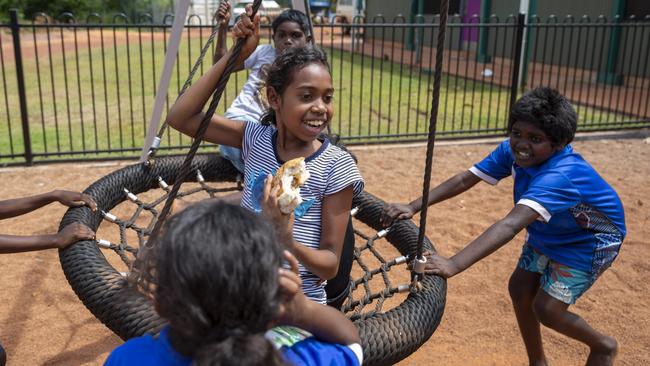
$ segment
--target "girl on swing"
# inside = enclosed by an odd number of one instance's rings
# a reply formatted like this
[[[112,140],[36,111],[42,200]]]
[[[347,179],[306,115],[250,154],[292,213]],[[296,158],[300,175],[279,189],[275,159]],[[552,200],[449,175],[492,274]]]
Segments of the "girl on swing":
[[[286,247],[298,260],[303,289],[308,298],[322,304],[326,302],[325,284],[337,274],[353,196],[363,190],[363,180],[355,163],[350,155],[321,136],[333,116],[332,100],[334,91],[328,62],[324,53],[318,48],[307,46],[300,48],[292,48],[279,55],[269,69],[266,82],[269,110],[259,123],[235,121],[218,115],[213,115],[204,137],[204,141],[241,148],[245,165],[244,177],[245,183],[241,205],[254,212],[261,212],[261,199],[265,180],[285,162],[303,156],[311,178],[299,189],[304,202],[294,210],[295,221],[292,227],[283,225],[284,218],[276,217],[277,226]],[[171,108],[167,117],[169,125],[193,138],[203,117],[202,109],[212,94],[231,54],[232,49],[183,94]],[[259,39],[259,16],[251,21],[252,10],[249,6],[233,29],[233,37],[247,39],[236,62],[242,63],[257,47]]]

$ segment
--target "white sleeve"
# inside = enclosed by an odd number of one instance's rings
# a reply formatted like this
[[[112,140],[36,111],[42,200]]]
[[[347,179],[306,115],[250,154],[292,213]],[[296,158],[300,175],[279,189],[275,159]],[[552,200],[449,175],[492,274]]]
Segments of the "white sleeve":
[[[260,52],[263,45],[259,45],[253,52],[244,62],[244,69],[251,69],[256,63]]]
[[[359,366],[363,364],[363,351],[361,345],[357,343],[354,343],[346,346],[354,353],[357,358],[359,362]]]
[[[552,216],[550,212],[539,203],[530,199],[522,198],[516,203],[519,204],[524,205],[532,209],[538,213],[543,219],[545,222],[549,222]]]
[[[478,169],[475,165],[468,169],[472,173],[484,181],[492,185],[496,185],[498,182],[498,180],[492,177]]]
[[[244,68],[249,69],[255,69],[259,68],[263,65],[267,64],[271,64],[274,60],[276,56],[276,51],[274,47],[268,44],[258,46],[254,52],[245,60],[244,64]]]

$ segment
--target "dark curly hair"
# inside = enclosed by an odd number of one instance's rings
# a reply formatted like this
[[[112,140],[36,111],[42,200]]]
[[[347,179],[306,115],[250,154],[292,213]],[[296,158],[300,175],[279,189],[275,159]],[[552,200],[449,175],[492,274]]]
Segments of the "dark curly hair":
[[[319,47],[308,44],[302,47],[291,48],[286,50],[279,56],[275,60],[268,70],[266,81],[267,90],[271,86],[277,94],[283,94],[287,87],[293,80],[293,76],[296,72],[313,63],[321,64],[326,67],[331,74],[330,66],[328,62],[326,53]],[[332,143],[350,154],[357,163],[357,157],[350,152],[344,144],[340,140],[340,136],[336,134],[323,134],[319,135],[320,140],[327,138]],[[272,108],[269,108],[259,122],[264,125],[277,125],[275,112]]]
[[[278,95],[282,95],[286,89],[291,83],[296,72],[311,64],[320,64],[326,67],[331,75],[330,67],[325,52],[319,47],[308,44],[302,47],[289,48],[276,58],[267,70],[267,74],[265,82],[266,88],[272,88]],[[271,124],[276,125],[276,120],[275,111],[270,107],[261,119],[260,123],[267,125]]]
[[[277,30],[280,25],[286,22],[294,22],[300,26],[305,36],[308,38],[311,36],[310,31],[309,25],[309,21],[307,17],[303,12],[293,9],[287,9],[278,15],[273,21],[271,25],[272,30],[275,35]]]
[[[573,140],[577,127],[577,114],[573,107],[565,97],[556,90],[548,87],[538,87],[527,92],[514,104],[512,108],[508,126],[508,132],[511,133],[513,124],[517,121],[525,121],[533,124],[542,130],[548,137],[552,143],[559,145],[564,145],[569,143]]]
[[[275,60],[268,70],[266,81],[267,90],[271,86],[277,94],[283,94],[289,84],[293,81],[293,77],[296,72],[313,63],[321,64],[331,73],[330,66],[328,62],[326,53],[319,47],[308,44],[303,47],[299,47],[287,49],[279,56]],[[319,139],[328,139],[335,145],[348,152],[356,162],[357,160],[356,156],[350,152],[340,140],[340,136],[336,134],[320,134]],[[259,122],[264,125],[277,125],[275,112],[272,108],[269,108]]]
[[[140,287],[148,290],[156,305],[157,312],[170,323],[169,338],[175,350],[184,355],[192,357],[194,365],[285,365],[281,357],[270,342],[263,338],[268,326],[278,313],[279,306],[278,271],[282,262],[282,246],[277,239],[272,225],[262,218],[240,207],[214,200],[208,200],[193,205],[172,217],[165,223],[164,230],[152,249],[148,250],[141,268],[148,268],[148,276],[144,284],[140,282]]]

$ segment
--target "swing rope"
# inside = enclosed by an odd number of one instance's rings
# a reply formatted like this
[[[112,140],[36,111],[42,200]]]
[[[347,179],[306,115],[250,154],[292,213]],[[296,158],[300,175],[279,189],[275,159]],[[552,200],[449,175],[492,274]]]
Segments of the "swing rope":
[[[168,197],[157,221],[152,231],[150,239],[145,247],[150,248],[160,230],[162,225],[170,211],[174,200],[179,190],[181,185],[185,180],[190,171],[192,161],[202,141],[208,126],[213,116],[231,74],[236,66],[235,63],[247,38],[240,38],[234,47],[231,55],[228,60],[224,70],[218,81],[214,94],[207,110],[198,128],[191,146],[176,176]],[[254,0],[252,18],[256,15],[262,0]]]
[[[194,76],[203,62],[204,58],[213,42],[219,30],[221,21],[223,21],[223,17],[217,16],[210,35],[201,50],[198,58],[193,66],[176,99],[180,98],[192,83]],[[148,165],[153,164],[158,149],[163,136],[168,126],[168,121],[165,119],[156,136],[148,152],[146,161]],[[219,7],[223,1],[224,0],[219,0]]]
[[[440,21],[438,31],[434,77],[434,81],[427,147],[422,199],[421,208],[420,220],[414,269],[412,276],[414,281],[421,280],[424,272],[424,266],[426,262],[423,257],[423,245],[425,234],[431,174],[433,159],[439,103],[440,88],[445,37],[447,22],[449,4],[449,0],[442,0],[440,6]]]

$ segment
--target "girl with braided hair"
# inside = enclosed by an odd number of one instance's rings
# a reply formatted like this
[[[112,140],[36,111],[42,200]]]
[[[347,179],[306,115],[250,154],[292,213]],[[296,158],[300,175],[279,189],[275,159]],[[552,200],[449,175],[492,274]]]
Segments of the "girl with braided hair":
[[[143,269],[138,286],[153,298],[157,312],[170,323],[155,337],[148,335],[132,339],[113,351],[107,360],[106,365],[175,365],[360,365],[362,361],[358,332],[353,324],[336,309],[308,300],[302,292],[295,257],[283,249],[283,243],[278,239],[274,227],[266,217],[219,200],[206,200],[185,209],[168,220],[158,241],[143,259]],[[291,345],[275,349],[270,340],[273,336],[268,330],[275,325],[288,325],[302,329],[305,338]],[[264,204],[267,212],[279,212],[275,192],[270,189],[270,178],[265,184]],[[289,262],[290,269],[283,269],[283,258]],[[291,225],[291,217],[285,215],[287,225]]]
[[[300,189],[302,203],[291,213],[296,219],[292,228],[280,227],[287,248],[300,262],[299,269],[304,291],[308,298],[324,304],[327,300],[326,287],[328,280],[335,278],[341,263],[351,257],[342,255],[345,233],[349,222],[353,196],[362,193],[364,183],[359,170],[350,154],[333,144],[323,133],[332,119],[334,90],[326,54],[317,47],[307,46],[287,49],[277,57],[269,68],[266,80],[267,96],[270,107],[268,114],[259,121],[238,121],[215,114],[211,119],[203,137],[205,141],[242,148],[244,163],[244,186],[241,205],[254,212],[262,212],[260,200],[264,180],[268,174],[274,174],[284,163],[297,158],[303,158],[310,177]],[[168,113],[167,120],[170,126],[194,138],[204,116],[202,110],[224,72],[229,55],[223,57],[178,99]],[[239,56],[240,61],[246,59],[257,46],[259,39],[259,17],[249,19],[253,11],[249,8],[233,28],[233,37],[246,39]],[[345,280],[342,288],[347,289]]]

